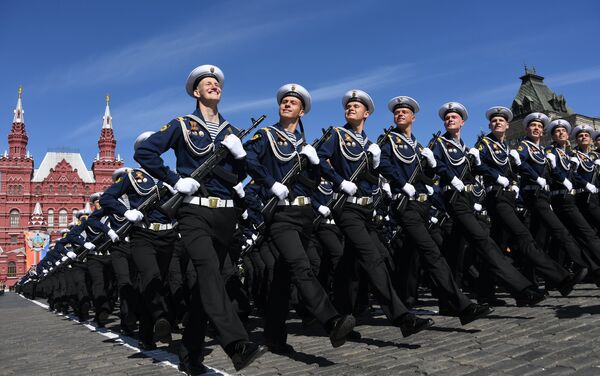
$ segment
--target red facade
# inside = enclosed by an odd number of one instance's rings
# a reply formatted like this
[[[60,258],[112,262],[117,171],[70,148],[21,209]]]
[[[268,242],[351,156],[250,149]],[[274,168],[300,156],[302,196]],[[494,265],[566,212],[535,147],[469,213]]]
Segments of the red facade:
[[[92,164],[91,171],[87,169],[79,153],[55,152],[48,152],[38,168],[34,168],[34,161],[26,149],[28,142],[21,99],[21,88],[10,133],[8,137],[8,150],[0,159],[0,284],[5,283],[8,287],[13,285],[26,273],[24,231],[39,229],[39,216],[32,223],[32,215],[36,202],[41,204],[43,220],[46,224],[52,240],[58,237],[58,232],[72,222],[74,212],[85,207],[91,193],[105,190],[111,183],[111,173],[123,165],[123,161],[115,157],[116,140],[113,132],[108,99],[99,141],[99,152]]]

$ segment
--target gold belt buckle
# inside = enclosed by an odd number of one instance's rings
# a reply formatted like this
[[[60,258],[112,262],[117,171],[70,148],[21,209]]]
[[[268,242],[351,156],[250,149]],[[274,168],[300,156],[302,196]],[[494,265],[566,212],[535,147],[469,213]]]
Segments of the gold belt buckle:
[[[421,203],[426,201],[427,199],[427,195],[424,193],[420,193],[417,198],[418,202],[422,202]]]
[[[298,198],[296,199],[299,206],[304,206],[305,204],[305,196],[298,196],[300,197],[296,197]]]
[[[368,197],[362,197],[358,200],[360,200],[360,205],[364,206],[368,205]]]
[[[218,197],[208,197],[209,203],[209,208],[216,208],[218,207],[219,199]]]
[[[160,231],[160,224],[158,223],[153,223],[152,225],[152,229],[155,231]]]

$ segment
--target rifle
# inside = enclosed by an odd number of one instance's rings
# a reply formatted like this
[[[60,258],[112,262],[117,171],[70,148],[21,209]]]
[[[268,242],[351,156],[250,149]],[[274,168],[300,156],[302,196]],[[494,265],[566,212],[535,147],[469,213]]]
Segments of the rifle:
[[[286,174],[281,181],[282,184],[287,185],[302,171],[306,168],[307,162],[308,164],[307,158],[299,158],[299,159]],[[263,217],[265,225],[271,218],[275,210],[277,204],[279,200],[276,196],[270,198],[268,202],[265,204],[261,210],[261,213]],[[328,139],[333,129],[333,126],[326,129],[322,129],[323,135],[317,140],[313,142],[312,146],[317,149]]]
[[[202,180],[228,155],[229,151],[222,143],[219,148],[203,163],[190,174],[190,177],[202,184]],[[178,192],[172,196],[169,200],[162,204],[159,210],[170,218],[175,218],[178,210],[182,203],[185,196],[184,194]],[[252,123],[251,127],[240,132],[238,136],[241,140],[251,132],[266,118],[266,115],[262,115],[259,119],[255,120],[254,118],[251,119]]]
[[[469,153],[466,157],[466,163],[464,167],[461,171],[459,178],[462,181],[469,172],[470,174],[471,168],[471,164],[474,163],[470,160],[471,155]],[[458,196],[458,190],[454,189],[453,190],[453,191],[449,201],[450,204],[454,204]],[[476,144],[480,143],[483,137],[483,135],[479,135],[479,136],[475,144]]]
[[[598,171],[598,167],[595,163],[594,166],[594,172],[591,179],[591,185],[592,183],[595,187],[596,185],[596,183]],[[586,200],[586,204],[589,204],[592,194],[591,192],[588,192]]]
[[[353,182],[366,171],[369,161],[368,155],[365,154],[356,170],[354,172],[347,181]],[[344,193],[340,192],[337,198],[334,202],[331,208],[331,211],[334,212],[342,208],[348,197],[348,195]],[[384,130],[384,135],[378,140],[376,144],[380,147],[382,146],[388,136],[395,127],[390,127]]]
[[[422,160],[418,158],[418,156],[416,153],[417,161],[417,165],[415,169],[407,181],[407,183],[412,184],[420,173],[423,171]],[[407,204],[408,196],[402,192],[402,193],[398,202],[396,206],[396,211],[403,211]],[[437,133],[433,134],[433,137],[428,144],[427,148],[431,149],[442,131],[438,131]]]

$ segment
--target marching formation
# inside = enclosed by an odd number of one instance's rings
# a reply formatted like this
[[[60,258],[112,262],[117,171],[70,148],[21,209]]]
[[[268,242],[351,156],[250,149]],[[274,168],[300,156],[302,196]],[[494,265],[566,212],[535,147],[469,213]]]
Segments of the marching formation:
[[[311,109],[311,94],[299,84],[284,84],[276,93],[280,119],[273,125],[260,128],[264,115],[243,131],[229,124],[218,109],[224,83],[224,73],[214,65],[201,65],[191,72],[184,86],[197,105],[193,113],[173,119],[156,132],[144,132],[134,141],[136,168],[120,168],[113,173],[113,186],[90,196],[93,212],[78,212],[78,221],[53,242],[45,258],[17,284],[17,290],[29,298],[47,297],[51,311],[73,312],[84,322],[93,310],[96,324],[103,328],[112,312],[119,309],[121,331],[131,336],[136,330],[140,348],[146,350],[171,341],[172,332],[183,326],[183,339],[179,350],[180,370],[192,375],[205,373],[203,354],[204,340],[209,326],[237,370],[244,368],[268,350],[281,355],[295,352],[287,342],[286,318],[292,308],[305,324],[321,324],[334,348],[343,345],[347,339],[359,339],[354,316],[366,311],[372,297],[405,338],[435,325],[432,319],[420,318],[410,311],[418,302],[419,286],[428,287],[438,300],[440,314],[457,317],[463,326],[492,313],[495,307],[509,304],[494,295],[499,286],[514,298],[517,306],[536,306],[552,289],[567,297],[582,280],[600,285],[600,208],[596,183],[600,161],[594,145],[600,137],[590,126],[572,127],[563,119],[551,120],[542,113],[530,113],[522,122],[527,135],[515,150],[508,147],[504,135],[513,116],[508,107],[496,106],[486,112],[490,133],[480,136],[473,148],[467,147],[460,136],[469,114],[462,104],[450,101],[438,109],[443,128],[424,147],[412,133],[420,107],[416,100],[407,96],[394,97],[387,106],[394,124],[373,142],[365,135],[366,122],[375,109],[373,99],[363,90],[349,90],[341,100],[345,126],[325,128],[321,137],[311,144],[306,141],[302,119]],[[264,345],[250,341],[245,327],[250,313],[264,318]],[[176,171],[165,165],[161,155],[170,150],[176,155]],[[539,144],[544,133],[552,135],[553,143],[547,147]],[[569,137],[574,136],[577,146],[571,148]]]

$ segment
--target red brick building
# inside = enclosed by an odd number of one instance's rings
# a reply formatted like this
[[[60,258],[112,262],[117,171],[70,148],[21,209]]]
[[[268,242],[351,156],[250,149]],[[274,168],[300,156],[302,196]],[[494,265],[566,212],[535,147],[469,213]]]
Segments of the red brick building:
[[[72,222],[74,212],[85,207],[91,193],[105,190],[111,183],[112,172],[123,165],[121,158],[115,156],[116,141],[113,130],[108,97],[98,144],[99,152],[88,171],[80,153],[57,151],[48,151],[37,169],[33,158],[27,150],[28,138],[26,130],[22,100],[22,92],[20,88],[10,133],[8,137],[8,149],[0,158],[0,284],[4,281],[9,288],[26,272],[24,231],[42,229],[50,233],[52,240],[56,238],[59,230],[67,227],[68,223]]]

